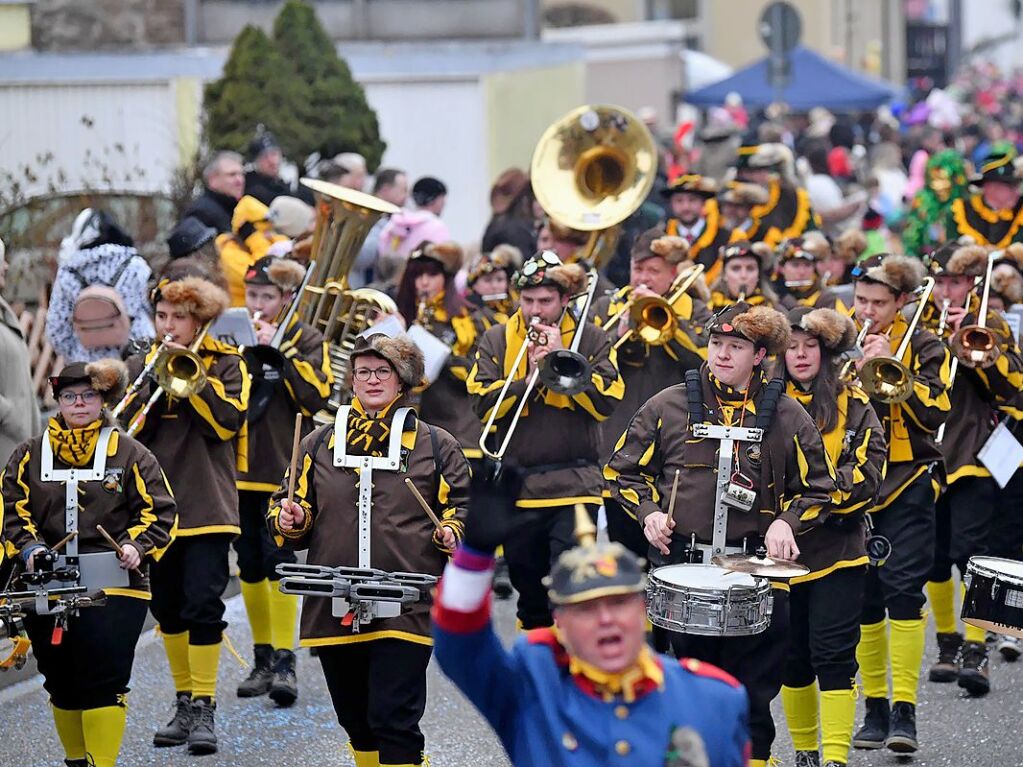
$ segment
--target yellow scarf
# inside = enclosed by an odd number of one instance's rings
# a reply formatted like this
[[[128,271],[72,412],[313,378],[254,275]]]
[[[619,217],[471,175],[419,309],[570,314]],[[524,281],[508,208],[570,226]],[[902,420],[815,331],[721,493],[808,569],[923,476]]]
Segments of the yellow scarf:
[[[505,326],[506,351],[504,356],[503,369],[505,377],[512,375],[514,379],[525,379],[528,368],[528,355],[523,355],[517,369],[513,371],[512,366],[526,337],[528,327],[522,314],[519,310],[509,320]],[[571,346],[575,331],[575,322],[570,312],[565,312],[561,320],[560,328],[563,346],[567,349]],[[574,407],[571,398],[565,395],[547,391],[543,401],[550,406],[563,409]],[[528,404],[522,415],[528,415]]]
[[[55,455],[65,464],[76,467],[83,467],[91,464],[103,423],[99,418],[83,428],[67,428],[56,418],[49,418],[47,430],[51,447]],[[108,452],[116,449],[116,433],[112,437]]]
[[[823,440],[826,451],[832,462],[836,467],[839,463],[845,440],[845,426],[847,422],[849,394],[843,386],[839,391],[836,401],[838,417],[835,428],[826,433],[822,433]],[[807,409],[813,400],[813,392],[802,389],[795,381],[788,381],[786,393]]]
[[[627,703],[634,702],[638,693],[643,692],[648,685],[660,688],[663,684],[663,671],[656,661],[648,646],[644,644],[636,661],[631,667],[622,672],[610,673],[601,670],[572,654],[569,655],[569,672],[575,677],[592,687],[594,694],[608,702],[619,695]]]

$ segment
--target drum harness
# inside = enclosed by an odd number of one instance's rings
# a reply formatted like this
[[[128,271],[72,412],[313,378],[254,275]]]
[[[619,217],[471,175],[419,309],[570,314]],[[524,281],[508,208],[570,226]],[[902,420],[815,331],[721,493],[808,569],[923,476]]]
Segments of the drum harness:
[[[281,575],[280,588],[283,593],[332,597],[332,615],[342,618],[341,624],[358,633],[361,626],[377,619],[396,617],[408,607],[427,598],[430,590],[438,582],[435,576],[416,573],[387,572],[371,567],[371,536],[373,471],[400,471],[403,457],[402,437],[406,420],[414,409],[407,407],[398,409],[392,419],[386,456],[349,455],[347,449],[347,427],[351,405],[338,408],[334,432],[333,466],[358,470],[358,567],[333,567],[311,564],[279,564],[276,571]],[[440,470],[436,435],[432,427],[428,427],[436,472]],[[325,430],[313,452],[314,456],[330,431]]]

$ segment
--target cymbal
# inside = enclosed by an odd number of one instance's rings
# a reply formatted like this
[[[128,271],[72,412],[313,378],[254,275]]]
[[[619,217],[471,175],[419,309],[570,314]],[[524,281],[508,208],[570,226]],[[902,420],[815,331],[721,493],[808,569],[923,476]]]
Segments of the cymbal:
[[[779,579],[788,579],[809,573],[809,568],[797,562],[745,554],[734,554],[730,555],[717,555],[711,558],[711,563],[733,572],[745,573],[756,576]]]

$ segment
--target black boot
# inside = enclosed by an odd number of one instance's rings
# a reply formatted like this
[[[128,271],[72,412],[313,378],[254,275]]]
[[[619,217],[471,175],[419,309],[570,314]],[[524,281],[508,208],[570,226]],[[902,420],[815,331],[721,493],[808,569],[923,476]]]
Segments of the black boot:
[[[970,695],[978,697],[986,695],[990,690],[988,655],[987,647],[983,642],[963,642],[959,655],[960,670],[958,676],[958,686],[968,691]]]
[[[271,667],[274,650],[270,644],[256,644],[254,648],[254,664],[247,678],[237,686],[237,696],[243,698],[256,697],[267,694],[270,690],[274,675]]]
[[[282,707],[290,707],[298,697],[297,681],[295,668],[296,662],[296,657],[293,651],[285,649],[275,651],[272,662],[273,678],[269,696],[276,704]]]
[[[958,654],[963,642],[963,636],[957,632],[951,633],[937,633],[938,659],[929,672],[929,681],[937,683],[950,683],[957,680],[959,673]]]
[[[174,704],[175,708],[174,714],[169,723],[154,734],[153,742],[154,746],[161,747],[183,745],[187,741],[192,724],[192,710],[190,693],[178,693]]]
[[[188,752],[193,755],[202,755],[217,753],[217,739],[215,733],[215,713],[216,705],[207,698],[201,698],[192,702],[192,710],[193,724],[188,736]]]
[[[854,734],[852,743],[854,747],[862,749],[877,749],[884,746],[889,733],[889,719],[890,715],[889,702],[886,698],[871,698],[867,697],[865,702],[866,710],[863,726]]]
[[[68,767],[89,767],[89,762],[85,759],[65,759],[64,764]]]
[[[915,705],[907,702],[895,702],[891,709],[889,735],[884,743],[888,749],[897,753],[915,753],[918,749],[918,744],[916,730]]]

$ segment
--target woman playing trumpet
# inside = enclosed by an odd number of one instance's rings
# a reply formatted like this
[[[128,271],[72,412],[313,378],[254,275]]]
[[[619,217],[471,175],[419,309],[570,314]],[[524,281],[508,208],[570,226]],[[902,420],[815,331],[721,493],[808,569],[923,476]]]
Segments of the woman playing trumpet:
[[[711,286],[710,310],[714,312],[742,301],[752,306],[763,305],[774,308],[778,305],[778,298],[770,284],[769,276],[773,267],[773,250],[764,243],[751,243],[747,241],[739,241],[722,248],[720,259],[722,265],[720,278]]]

